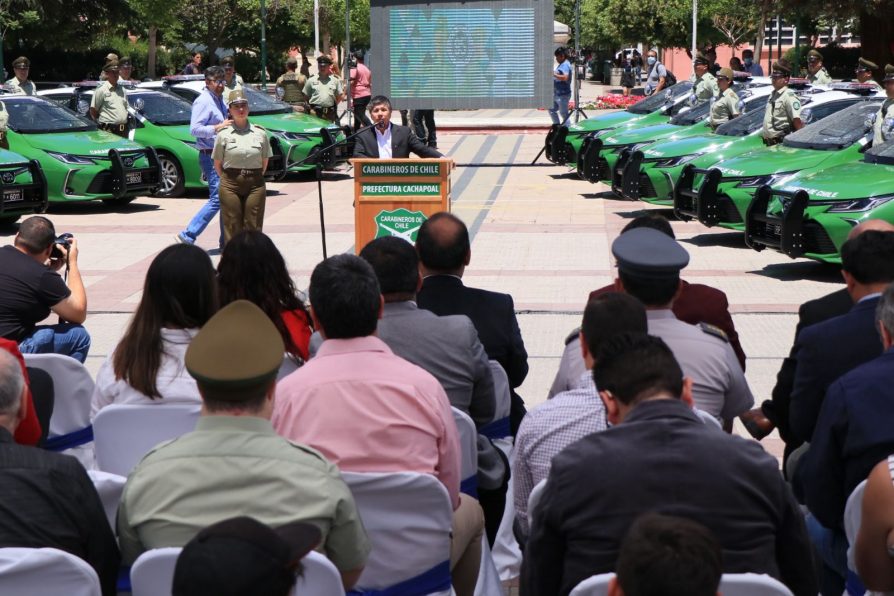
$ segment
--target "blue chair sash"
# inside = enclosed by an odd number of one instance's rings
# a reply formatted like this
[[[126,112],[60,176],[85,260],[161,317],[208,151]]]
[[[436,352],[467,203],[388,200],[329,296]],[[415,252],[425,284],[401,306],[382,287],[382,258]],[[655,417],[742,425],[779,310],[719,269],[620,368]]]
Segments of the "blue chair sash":
[[[473,475],[461,481],[460,492],[468,495],[474,498],[478,498],[477,487],[477,475]]]
[[[117,592],[121,593],[122,592],[128,593],[132,592],[132,589],[130,577],[130,567],[121,567],[119,570],[116,586]]]
[[[845,586],[846,588],[846,593],[850,596],[864,596],[866,589],[862,583],[861,579],[856,574],[853,570],[848,569]]]
[[[495,420],[482,427],[478,430],[479,434],[483,435],[492,440],[502,439],[511,435],[510,421],[509,416],[501,419]]]
[[[92,442],[94,438],[92,424],[86,427],[66,434],[48,438],[44,441],[43,448],[50,451],[60,452]]]
[[[347,596],[422,596],[438,592],[449,590],[451,586],[450,563],[448,559],[421,574],[389,587],[378,590],[359,590],[355,589],[347,592]]]

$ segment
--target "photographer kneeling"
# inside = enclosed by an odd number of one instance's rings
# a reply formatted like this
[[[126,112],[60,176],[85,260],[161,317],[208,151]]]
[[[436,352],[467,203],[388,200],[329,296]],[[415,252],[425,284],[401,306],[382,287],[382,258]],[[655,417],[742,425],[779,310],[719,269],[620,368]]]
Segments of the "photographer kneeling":
[[[82,324],[87,316],[87,299],[77,262],[78,250],[76,241],[70,234],[58,239],[52,222],[43,216],[32,216],[21,223],[13,245],[0,248],[0,337],[17,341],[21,353],[56,353],[70,356],[83,363],[90,348],[90,336]],[[59,316],[59,323],[54,325],[36,325],[50,315],[50,310]],[[64,268],[67,274],[68,286],[57,271]]]

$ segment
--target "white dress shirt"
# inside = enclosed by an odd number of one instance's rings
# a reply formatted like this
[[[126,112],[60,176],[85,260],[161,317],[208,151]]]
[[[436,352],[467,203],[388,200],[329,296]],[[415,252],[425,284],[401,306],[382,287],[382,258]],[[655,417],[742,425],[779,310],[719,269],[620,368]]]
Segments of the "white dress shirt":
[[[377,128],[373,129],[375,130],[378,147],[379,157],[381,159],[388,159],[392,158],[392,139],[391,126],[389,126],[384,134]]]

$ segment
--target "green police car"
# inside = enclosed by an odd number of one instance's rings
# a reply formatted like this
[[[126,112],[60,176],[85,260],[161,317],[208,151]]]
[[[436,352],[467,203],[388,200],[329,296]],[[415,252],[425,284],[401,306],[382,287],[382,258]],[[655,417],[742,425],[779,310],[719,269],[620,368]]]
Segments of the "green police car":
[[[344,132],[335,124],[311,115],[295,112],[291,106],[266,93],[247,85],[242,88],[249,103],[249,120],[253,123],[264,127],[279,139],[285,163],[284,168],[286,172],[312,171],[316,166],[308,158],[327,142],[321,129],[326,129],[326,136],[340,141],[345,139]],[[203,75],[177,75],[168,77],[161,81],[150,81],[138,84],[137,89],[168,90],[191,103],[206,87]],[[328,170],[344,162],[350,155],[350,148],[345,144],[340,144],[333,152],[333,159],[324,165]]]
[[[49,202],[87,201],[100,199],[107,203],[118,204],[130,202],[138,196],[151,194],[158,187],[160,175],[158,158],[155,150],[96,128],[95,123],[76,113],[40,96],[2,95],[0,99],[9,116],[7,136],[10,150],[21,155],[28,160],[37,160],[46,178]]]
[[[843,163],[859,160],[868,140],[867,118],[879,110],[881,100],[872,98],[859,98],[850,106],[813,124],[813,115],[807,107],[801,114],[808,126],[786,136],[782,144],[753,150],[732,158],[719,161],[708,169],[686,167],[675,190],[675,205],[677,212],[685,217],[696,217],[705,225],[744,231],[746,211],[757,189],[765,185],[774,185],[803,170],[827,168]],[[829,103],[816,107],[817,112],[833,109],[833,105]]]
[[[23,156],[0,148],[0,225],[12,224],[22,215],[44,211],[47,206],[47,186],[46,179],[38,161],[34,159],[29,160]]]
[[[861,161],[847,163],[825,169],[816,169],[793,176],[775,187],[763,186],[758,189],[746,212],[745,231],[746,243],[756,251],[769,247],[793,258],[800,257],[837,264],[841,263],[840,250],[853,226],[870,219],[880,219],[894,223],[894,140],[866,151]]]
[[[552,125],[547,133],[544,148],[544,154],[549,161],[561,165],[566,164],[573,165],[579,162],[580,154],[585,138],[593,133],[629,126],[639,123],[644,125],[665,122],[677,111],[686,106],[685,102],[691,93],[692,83],[680,82],[625,109],[595,116],[571,125]]]

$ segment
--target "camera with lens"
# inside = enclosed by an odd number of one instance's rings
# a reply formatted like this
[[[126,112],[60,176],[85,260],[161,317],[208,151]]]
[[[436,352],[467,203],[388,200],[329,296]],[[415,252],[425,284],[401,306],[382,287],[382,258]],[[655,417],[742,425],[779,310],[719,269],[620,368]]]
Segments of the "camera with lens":
[[[67,254],[71,246],[71,238],[73,238],[73,234],[69,233],[63,233],[54,240],[50,257],[52,259],[63,259],[67,257]],[[66,249],[64,254],[60,247]]]

